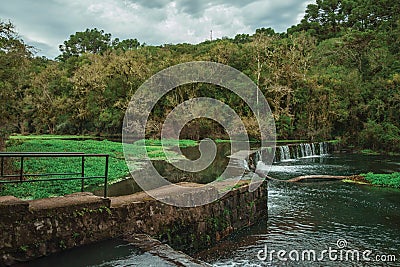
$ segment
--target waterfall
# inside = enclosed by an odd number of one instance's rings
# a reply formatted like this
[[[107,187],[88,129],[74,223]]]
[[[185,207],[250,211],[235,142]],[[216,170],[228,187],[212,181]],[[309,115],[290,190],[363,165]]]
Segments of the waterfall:
[[[280,154],[280,161],[288,160],[292,158],[290,156],[290,151],[288,146],[279,146]]]
[[[239,163],[243,169],[247,170],[245,171],[250,171],[250,168],[247,160],[245,159],[243,159],[239,161]]]
[[[292,160],[309,157],[316,157],[328,155],[333,151],[333,146],[328,142],[318,142],[316,143],[308,143],[292,144],[277,146],[273,149],[272,147],[267,147],[257,151],[255,151],[248,155],[244,162],[238,164],[243,168],[247,170],[252,169],[256,169],[258,164],[262,163],[266,163],[270,162],[271,157],[273,157],[273,162],[278,162]]]
[[[320,142],[319,145],[320,150],[320,154],[318,155],[325,155],[329,154],[328,151],[328,143],[324,142]]]
[[[262,162],[262,151],[258,151],[255,153],[254,162],[255,167],[257,167],[257,166],[260,161]]]
[[[312,145],[308,143],[304,144],[303,143],[301,147],[303,152],[302,153],[302,157],[306,157],[315,156],[315,152]]]
[[[277,154],[275,158],[275,162],[285,161],[288,160],[309,157],[328,155],[330,148],[327,142],[322,142],[318,143],[310,143],[292,144],[280,146],[277,147]]]

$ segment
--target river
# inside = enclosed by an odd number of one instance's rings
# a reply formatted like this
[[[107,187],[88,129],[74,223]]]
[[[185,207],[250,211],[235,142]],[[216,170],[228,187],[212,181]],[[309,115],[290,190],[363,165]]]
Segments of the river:
[[[240,232],[221,242],[212,248],[195,256],[216,266],[384,266],[400,266],[400,190],[395,189],[349,184],[338,181],[332,182],[294,183],[269,182],[268,219]],[[387,157],[356,155],[333,155],[303,159],[278,163],[272,167],[270,175],[282,178],[291,178],[295,176],[307,174],[328,174],[347,175],[370,171],[383,172],[399,170],[399,157]],[[363,261],[362,252],[371,250],[371,254],[364,260],[371,260],[380,259],[391,260],[391,254],[397,257],[397,263],[367,262]],[[321,253],[330,248],[338,251],[330,255]],[[307,256],[309,250],[315,251],[316,259]],[[346,254],[350,250],[358,251],[360,261],[357,261],[357,254]],[[280,250],[287,252],[279,258],[277,253]],[[306,254],[303,261],[302,252]]]

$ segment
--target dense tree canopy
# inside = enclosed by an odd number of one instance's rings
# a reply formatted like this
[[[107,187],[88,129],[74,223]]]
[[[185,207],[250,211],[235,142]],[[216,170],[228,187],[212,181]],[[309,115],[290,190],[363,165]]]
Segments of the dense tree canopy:
[[[316,4],[308,4],[305,16],[299,25],[294,26],[287,31],[291,33],[302,30],[311,32],[323,40],[329,38],[341,36],[349,28],[360,31],[375,30],[389,30],[396,26],[400,16],[400,1],[380,0],[376,1],[370,0],[316,0]]]
[[[79,56],[86,53],[100,54],[111,48],[112,44],[111,35],[110,33],[105,33],[104,30],[99,30],[96,28],[92,29],[88,29],[84,32],[77,32],[70,36],[69,40],[64,41],[64,44],[59,46],[59,48],[62,54],[59,58],[64,60],[72,56]]]
[[[16,128],[20,131],[24,131],[23,118],[23,112],[21,112],[23,106],[22,101],[27,83],[28,76],[27,72],[31,55],[29,48],[18,36],[12,23],[6,22],[0,20],[0,126],[0,150],[4,144],[4,139],[10,128]]]
[[[389,151],[400,151],[400,2],[385,0],[318,0],[308,6],[303,20],[285,33],[277,33],[271,28],[258,28],[254,34],[238,34],[232,39],[226,38],[196,44],[169,44],[156,47],[140,44],[137,39],[119,40],[101,30],[91,29],[74,34],[60,46],[61,54],[57,61],[30,57],[29,50],[17,36],[11,23],[1,23],[0,34],[0,82],[2,107],[0,121],[12,132],[117,134],[121,132],[122,121],[127,104],[137,88],[152,75],[165,68],[180,63],[197,60],[207,60],[226,64],[236,68],[250,77],[259,87],[271,106],[276,121],[278,138],[296,138],[312,140],[340,139],[344,143],[366,148]],[[149,136],[160,135],[160,126],[167,115],[175,106],[192,97],[205,96],[212,97],[227,103],[243,118],[250,134],[257,139],[256,123],[248,107],[238,97],[227,90],[206,84],[194,84],[177,88],[162,98],[154,109],[148,125]],[[182,134],[194,138],[200,138],[202,133],[214,137],[224,137],[224,130],[206,119],[191,122]]]

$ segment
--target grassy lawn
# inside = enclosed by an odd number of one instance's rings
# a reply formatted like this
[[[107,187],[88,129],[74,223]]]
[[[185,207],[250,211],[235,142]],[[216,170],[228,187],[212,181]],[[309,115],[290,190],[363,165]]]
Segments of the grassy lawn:
[[[122,144],[119,142],[89,140],[91,139],[84,140],[80,137],[71,138],[71,136],[13,136],[8,143],[7,147],[7,151],[12,152],[81,152],[95,154],[109,154],[109,183],[113,183],[126,177],[129,171],[125,161]],[[80,191],[80,180],[74,181],[61,181],[41,182],[3,185],[0,191],[0,195],[11,195],[25,199],[33,199],[64,195]],[[24,160],[24,172],[32,174],[49,173],[76,173],[81,171],[81,158],[28,158]],[[131,145],[132,151],[136,151],[135,156],[138,160],[137,168],[140,168],[140,160],[146,158],[146,153],[143,152],[143,145],[146,144],[147,153],[151,159],[157,159],[161,160],[166,159],[166,153],[170,159],[176,157],[176,153],[168,150],[164,152],[162,148],[160,140],[148,140],[144,141],[138,141]],[[99,176],[104,175],[105,158],[85,158],[85,176]],[[197,142],[189,140],[168,140],[164,143],[167,147],[178,146],[184,147],[196,145]],[[85,186],[101,186],[103,179],[96,179],[94,180],[85,180]],[[16,160],[14,173],[18,173],[19,165],[19,160]],[[80,139],[78,140],[63,140],[65,139]],[[73,175],[72,177],[79,177],[79,175]]]

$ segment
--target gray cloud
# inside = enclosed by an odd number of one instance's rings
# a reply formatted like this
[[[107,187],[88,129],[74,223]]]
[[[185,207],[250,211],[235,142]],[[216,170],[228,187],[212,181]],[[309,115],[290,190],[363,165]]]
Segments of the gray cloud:
[[[167,0],[150,0],[152,1],[146,0],[131,0],[128,2],[135,4],[137,4],[146,8],[156,8],[158,9],[163,8],[171,2]]]
[[[251,4],[244,8],[244,13],[249,15],[243,18],[245,23],[252,26],[252,28],[269,27],[273,28],[277,31],[281,32],[286,30],[290,26],[299,23],[299,15],[303,16],[307,4],[311,1],[284,0],[273,2],[269,1],[264,1],[256,3]]]
[[[176,1],[177,5],[177,8],[182,12],[184,12],[192,16],[197,17],[204,15],[205,10],[207,9],[211,9],[216,6],[234,7],[241,8],[246,6],[249,4],[254,3],[260,1],[258,0],[234,0],[230,1],[224,0],[204,1],[182,0],[178,0]]]
[[[257,28],[266,27],[271,27],[280,32],[284,31],[292,25],[298,23],[303,15],[306,6],[311,0],[282,0],[278,1],[268,0],[216,0],[212,1],[188,0],[87,0],[42,0],[38,1],[26,0],[14,0],[1,5],[0,18],[10,20],[17,26],[17,30],[25,41],[41,50],[38,55],[43,55],[53,58],[59,54],[58,46],[68,39],[70,35],[78,31],[96,27],[110,33],[115,37],[122,39],[131,38],[136,38],[140,41],[155,45],[167,43],[178,43],[182,42],[197,43],[209,38],[211,29],[215,38],[220,38],[224,36],[233,37],[239,33],[253,33]]]

